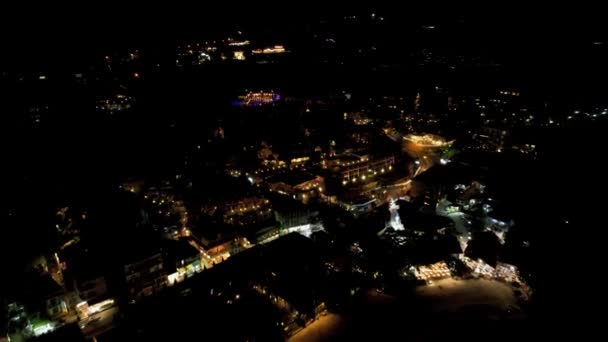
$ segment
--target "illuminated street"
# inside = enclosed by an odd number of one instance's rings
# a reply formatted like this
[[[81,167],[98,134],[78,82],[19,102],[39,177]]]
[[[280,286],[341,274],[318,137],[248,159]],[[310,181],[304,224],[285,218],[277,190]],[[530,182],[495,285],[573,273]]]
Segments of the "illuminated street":
[[[95,337],[112,328],[115,315],[119,312],[118,307],[114,306],[104,311],[99,312],[94,314],[89,317],[88,322],[82,329],[84,335],[88,337]]]
[[[289,342],[307,342],[312,341],[316,342],[329,341],[334,341],[337,333],[336,330],[344,320],[339,314],[328,313],[327,315],[321,317],[288,339]]]

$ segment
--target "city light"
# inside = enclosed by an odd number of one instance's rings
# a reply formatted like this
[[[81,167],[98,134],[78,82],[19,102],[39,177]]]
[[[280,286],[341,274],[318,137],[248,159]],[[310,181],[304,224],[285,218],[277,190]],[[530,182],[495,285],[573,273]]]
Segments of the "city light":
[[[33,332],[35,336],[40,336],[47,333],[51,332],[55,330],[55,324],[51,322],[47,322],[47,323],[39,325],[33,328]]]
[[[245,40],[243,41],[234,41],[229,43],[228,45],[231,46],[245,46],[250,44],[250,42],[249,40]]]
[[[262,49],[258,49],[252,50],[253,55],[254,54],[278,54],[285,53],[286,49],[281,45],[275,45],[275,46]]]
[[[550,60],[551,50],[538,58],[508,58],[512,52],[484,53],[482,45],[454,43],[452,30],[463,19],[456,13],[434,17],[434,10],[416,23],[402,25],[400,16],[366,10],[354,16],[349,5],[334,13],[299,11],[275,12],[268,3],[258,3],[250,11],[234,4],[229,12],[206,18],[192,8],[196,20],[168,31],[147,20],[119,29],[122,39],[98,37],[86,44],[96,46],[90,58],[71,58],[89,53],[76,39],[47,52],[49,44],[18,37],[5,48],[25,57],[0,71],[0,80],[8,87],[5,108],[19,116],[15,122],[10,114],[5,120],[11,153],[5,156],[14,183],[4,189],[10,203],[1,210],[7,224],[23,230],[15,235],[8,230],[1,240],[11,247],[7,279],[21,276],[1,310],[7,317],[0,331],[0,340],[33,337],[78,326],[85,339],[173,336],[178,341],[188,334],[261,341],[273,337],[306,341],[325,338],[321,334],[352,336],[350,331],[334,333],[319,316],[348,321],[360,301],[411,302],[417,304],[402,316],[435,320],[435,329],[467,307],[499,306],[499,311],[473,313],[516,321],[527,318],[528,294],[536,295],[519,277],[517,266],[526,271],[522,279],[538,279],[538,267],[530,267],[526,256],[534,251],[534,233],[522,228],[511,242],[512,229],[533,224],[527,217],[542,216],[533,199],[544,199],[544,207],[558,208],[565,198],[593,204],[593,196],[572,196],[571,187],[590,189],[604,180],[600,175],[587,186],[561,186],[560,196],[549,196],[556,180],[580,179],[602,153],[589,153],[588,165],[566,162],[585,160],[586,154],[573,155],[563,147],[602,148],[583,139],[594,135],[608,116],[608,104],[595,93],[577,89],[582,82],[561,82],[559,86],[531,87],[504,71],[525,71]],[[504,32],[527,33],[534,27],[508,16],[496,27],[467,20],[465,35],[491,39],[496,46],[504,46]],[[575,74],[583,60],[601,84],[603,62],[573,44],[562,44],[568,55],[582,56],[572,61],[562,57],[561,74]],[[182,318],[191,308],[209,313],[191,328]],[[580,221],[575,210],[556,216],[565,228]],[[539,31],[516,37],[534,50]],[[443,330],[453,338],[475,325]],[[44,139],[45,133],[73,132],[60,139]],[[562,156],[566,163],[552,165],[546,156]],[[253,314],[260,316],[249,322],[235,319]],[[318,304],[325,300],[329,305],[321,315]],[[364,328],[375,333],[379,327],[367,323]],[[51,221],[37,228],[38,217]],[[415,44],[394,41],[398,35]],[[134,41],[124,37],[150,35]],[[550,228],[546,234],[565,234]]]
[[[236,101],[235,104],[239,105],[252,106],[256,106],[270,104],[277,101],[281,99],[281,97],[279,94],[272,91],[267,92],[262,91],[258,92],[249,92],[245,95],[240,97],[241,99],[240,101]]]
[[[233,59],[242,61],[246,59],[244,52],[245,51],[234,51],[233,54]]]

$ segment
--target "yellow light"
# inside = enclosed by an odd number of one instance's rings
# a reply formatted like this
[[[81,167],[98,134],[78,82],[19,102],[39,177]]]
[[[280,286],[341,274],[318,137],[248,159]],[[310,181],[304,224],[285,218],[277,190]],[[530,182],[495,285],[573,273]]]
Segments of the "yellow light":
[[[243,51],[234,51],[233,54],[233,58],[236,60],[245,60],[246,58]]]
[[[363,174],[361,177],[362,180],[365,180],[366,178],[365,174],[364,176]]]

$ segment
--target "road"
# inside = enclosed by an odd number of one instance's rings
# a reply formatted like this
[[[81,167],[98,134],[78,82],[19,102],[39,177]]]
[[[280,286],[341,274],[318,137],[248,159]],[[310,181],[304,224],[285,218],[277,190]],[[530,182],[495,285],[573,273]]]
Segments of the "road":
[[[288,339],[288,342],[303,342],[314,341],[318,342],[325,341],[334,341],[335,339],[336,328],[342,323],[343,320],[338,314],[329,313],[326,315],[321,317]]]
[[[87,337],[90,338],[97,336],[104,332],[113,328],[113,323],[114,317],[118,312],[118,306],[114,306],[106,310],[96,313],[90,316],[90,323],[83,328],[82,329],[83,334]]]

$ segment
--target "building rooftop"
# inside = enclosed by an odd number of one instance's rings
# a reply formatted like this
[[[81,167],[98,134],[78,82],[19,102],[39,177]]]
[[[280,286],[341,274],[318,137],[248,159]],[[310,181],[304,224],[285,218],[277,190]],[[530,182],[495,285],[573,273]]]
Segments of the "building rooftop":
[[[291,186],[295,186],[302,183],[309,181],[315,178],[317,176],[305,171],[295,170],[275,175],[271,177],[268,181],[268,183],[277,183],[281,182]]]
[[[73,323],[68,325],[63,326],[53,331],[40,336],[30,340],[34,342],[81,342],[79,341],[85,342],[86,340],[77,324]]]

